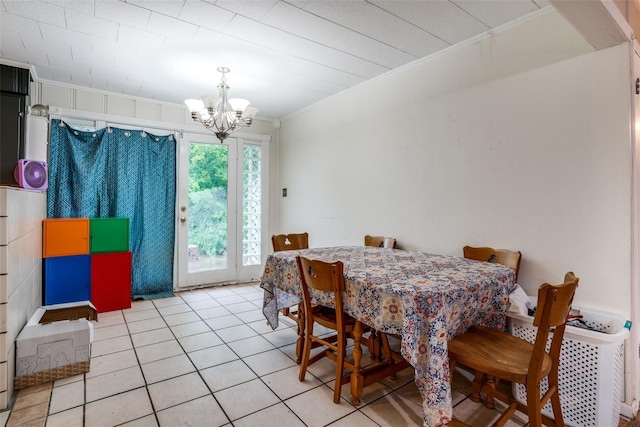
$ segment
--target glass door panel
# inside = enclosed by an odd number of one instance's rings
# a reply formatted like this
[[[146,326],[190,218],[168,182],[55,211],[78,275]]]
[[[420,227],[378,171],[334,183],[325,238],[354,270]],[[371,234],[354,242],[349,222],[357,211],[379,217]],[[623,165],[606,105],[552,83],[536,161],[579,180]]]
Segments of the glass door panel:
[[[180,139],[178,183],[178,288],[233,281],[236,277],[236,217],[235,213],[236,199],[236,141],[229,139],[223,145],[212,135],[185,134]]]
[[[192,273],[210,270],[226,269],[229,265],[227,244],[228,226],[227,222],[228,214],[228,146],[191,142],[189,160],[189,181],[188,204],[189,219],[188,224],[188,272]]]
[[[268,218],[268,197],[262,197],[268,193],[268,145],[263,141],[248,141],[242,138],[227,138],[222,145],[214,135],[184,134],[180,138],[178,178],[178,232],[177,269],[178,289],[210,284],[252,281],[260,278],[269,240],[266,236],[266,222]]]

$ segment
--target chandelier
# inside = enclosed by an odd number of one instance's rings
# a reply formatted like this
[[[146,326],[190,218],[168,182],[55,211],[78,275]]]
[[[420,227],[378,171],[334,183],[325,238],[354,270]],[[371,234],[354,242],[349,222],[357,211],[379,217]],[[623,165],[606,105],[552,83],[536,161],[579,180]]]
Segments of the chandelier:
[[[199,122],[211,131],[215,133],[221,143],[231,134],[241,129],[241,128],[250,126],[259,109],[252,107],[248,107],[250,102],[248,100],[237,98],[228,99],[227,94],[230,88],[227,84],[225,74],[230,72],[230,69],[226,67],[218,67],[216,70],[222,74],[221,80],[217,87],[219,91],[219,96],[211,95],[202,96],[201,99],[186,99],[185,103],[191,114],[193,120]]]

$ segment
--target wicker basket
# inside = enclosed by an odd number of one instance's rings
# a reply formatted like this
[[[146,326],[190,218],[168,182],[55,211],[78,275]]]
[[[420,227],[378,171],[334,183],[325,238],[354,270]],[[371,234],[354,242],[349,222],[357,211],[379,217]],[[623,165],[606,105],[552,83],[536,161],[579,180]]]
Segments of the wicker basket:
[[[15,377],[14,383],[14,387],[16,390],[57,380],[64,378],[89,372],[90,368],[90,361],[82,361],[47,370],[36,372],[32,374]]]

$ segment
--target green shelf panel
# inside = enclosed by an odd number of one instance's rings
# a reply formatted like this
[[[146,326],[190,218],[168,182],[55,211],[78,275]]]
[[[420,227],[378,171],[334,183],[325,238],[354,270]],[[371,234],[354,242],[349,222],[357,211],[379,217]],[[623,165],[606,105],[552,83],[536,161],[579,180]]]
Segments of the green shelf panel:
[[[121,252],[129,251],[129,218],[123,217],[115,218],[90,218],[90,253]]]

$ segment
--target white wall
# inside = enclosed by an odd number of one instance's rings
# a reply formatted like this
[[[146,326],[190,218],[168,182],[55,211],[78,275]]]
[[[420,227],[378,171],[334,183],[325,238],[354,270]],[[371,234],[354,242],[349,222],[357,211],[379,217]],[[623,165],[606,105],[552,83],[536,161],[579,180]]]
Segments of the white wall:
[[[519,281],[530,295],[543,281],[559,282],[570,269],[582,279],[574,303],[630,315],[630,204],[629,67],[626,45],[596,52],[553,10],[529,22],[374,81],[283,120],[280,132],[279,176],[278,187],[288,187],[288,198],[281,198],[278,232],[310,232],[310,246],[361,244],[364,233],[396,236],[401,248],[461,256],[465,244],[517,249],[524,253]]]

